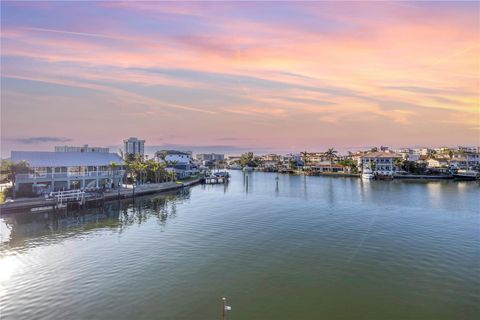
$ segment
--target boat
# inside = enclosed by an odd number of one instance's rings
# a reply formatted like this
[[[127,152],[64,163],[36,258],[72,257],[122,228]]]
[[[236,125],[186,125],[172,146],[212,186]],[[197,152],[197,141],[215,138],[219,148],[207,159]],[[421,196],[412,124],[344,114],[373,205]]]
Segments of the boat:
[[[210,175],[212,176],[206,176],[203,180],[204,183],[207,184],[225,184],[229,182],[229,180],[228,176]]]
[[[377,174],[375,178],[377,180],[392,180],[394,179],[393,175],[387,174]]]
[[[219,171],[214,173],[213,172],[213,176],[218,177],[222,177],[228,179],[230,178],[228,177],[230,177],[228,172],[226,171]]]
[[[252,167],[247,166],[243,168],[243,171],[248,172],[250,172],[254,170],[254,168]]]
[[[369,180],[374,179],[375,177],[374,173],[369,169],[365,169],[364,171],[363,169],[362,175],[362,179]]]
[[[381,171],[376,173],[375,178],[377,180],[393,180],[394,178],[393,173],[388,171]]]
[[[454,179],[458,180],[471,181],[476,180],[480,178],[479,172],[472,170],[458,170],[457,172],[453,174]]]

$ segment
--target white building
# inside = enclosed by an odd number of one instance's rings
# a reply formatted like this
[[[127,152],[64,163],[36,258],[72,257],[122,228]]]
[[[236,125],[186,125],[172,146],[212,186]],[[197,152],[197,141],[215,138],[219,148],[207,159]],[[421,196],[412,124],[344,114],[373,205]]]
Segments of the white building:
[[[374,172],[382,174],[390,174],[394,173],[398,169],[395,165],[395,160],[403,157],[395,153],[389,152],[368,152],[358,157],[358,166],[364,170],[368,169]]]
[[[478,147],[459,146],[458,149],[460,152],[473,153],[480,153],[480,147],[476,146]]]
[[[185,178],[189,176],[198,172],[197,168],[192,162],[192,152],[188,151],[164,150],[155,152],[155,156],[156,160],[160,162],[165,162],[167,165],[167,171],[175,171],[177,178]]]
[[[231,155],[229,156],[228,156],[226,161],[228,165],[233,165],[239,162],[241,158],[241,156]]]
[[[225,157],[224,154],[208,153],[203,153],[201,154],[196,154],[196,160],[202,162],[202,163],[206,162],[210,162],[210,163],[218,161],[224,161]]]
[[[417,154],[423,156],[429,155],[428,154],[431,149],[425,148],[417,148],[413,150],[415,154]]]
[[[139,139],[135,137],[131,137],[128,139],[123,141],[124,143],[124,152],[125,156],[130,155],[138,156],[143,157],[144,155],[144,148],[145,140],[139,140]]]
[[[421,153],[411,149],[407,148],[404,148],[400,149],[394,150],[396,151],[394,152],[401,156],[404,160],[415,162],[419,161],[421,157]]]
[[[26,161],[30,167],[30,172],[16,175],[16,190],[31,192],[41,189],[51,191],[74,189],[95,188],[110,188],[118,185],[123,178],[125,172],[123,168],[124,161],[117,154],[100,152],[50,152],[28,151],[11,151],[11,159],[13,162]],[[115,163],[119,166],[114,170],[112,170],[111,163]]]
[[[451,166],[458,169],[467,169],[475,167],[480,166],[480,154],[478,153],[472,153],[465,152],[458,154],[454,154],[450,162]]]
[[[433,159],[430,159],[426,160],[428,168],[445,168],[449,166],[449,160],[446,158],[437,158]]]
[[[162,151],[157,151],[155,154],[155,158],[159,161],[164,161],[168,163],[170,163],[174,162],[178,164],[190,164],[192,161],[192,152],[188,151],[165,150],[160,150]]]
[[[83,146],[55,146],[55,152],[94,152],[109,153],[109,148],[101,147],[89,147],[87,143]]]

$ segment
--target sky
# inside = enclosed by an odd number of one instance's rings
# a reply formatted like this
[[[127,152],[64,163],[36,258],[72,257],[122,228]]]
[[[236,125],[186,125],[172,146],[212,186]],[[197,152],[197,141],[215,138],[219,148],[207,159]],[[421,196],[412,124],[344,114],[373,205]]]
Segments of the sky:
[[[15,2],[1,1],[1,153],[4,158],[13,150],[53,150],[54,145],[77,145],[110,146],[115,152],[125,139],[131,136],[145,139],[149,151],[165,146],[202,151],[209,150],[233,154],[249,150],[272,152],[322,151],[332,146],[339,150],[385,145],[394,147],[480,145],[480,6],[478,2],[130,2],[40,2]]]

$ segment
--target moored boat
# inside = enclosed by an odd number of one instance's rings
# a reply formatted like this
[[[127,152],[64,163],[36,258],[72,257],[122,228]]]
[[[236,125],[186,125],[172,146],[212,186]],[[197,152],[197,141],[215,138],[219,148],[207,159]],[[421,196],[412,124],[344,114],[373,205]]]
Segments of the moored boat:
[[[471,181],[476,180],[480,178],[479,172],[472,170],[458,170],[457,172],[453,174],[454,179],[458,180]]]
[[[363,169],[362,175],[362,179],[370,180],[375,178],[375,176],[373,172],[369,169],[365,169],[364,171]]]

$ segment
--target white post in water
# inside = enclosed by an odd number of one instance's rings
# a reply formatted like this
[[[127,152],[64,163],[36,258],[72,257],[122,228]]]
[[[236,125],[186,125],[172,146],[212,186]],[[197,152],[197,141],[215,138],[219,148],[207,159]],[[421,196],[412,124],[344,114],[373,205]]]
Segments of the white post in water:
[[[226,299],[224,296],[222,299],[222,320],[225,320],[226,312],[227,311],[231,311],[232,309],[230,305],[229,307],[226,303]]]

